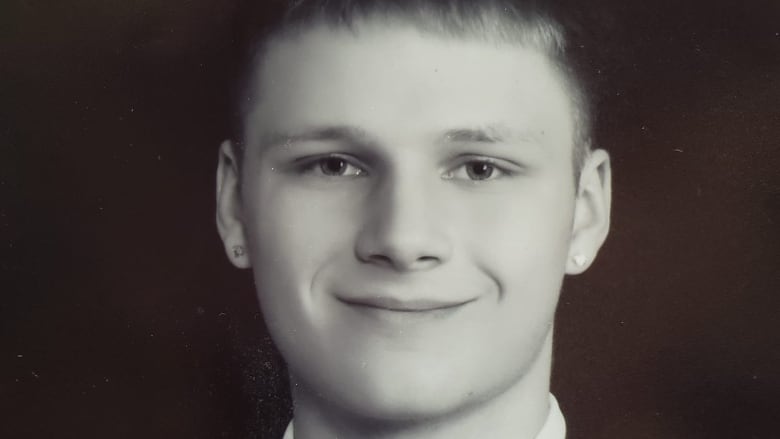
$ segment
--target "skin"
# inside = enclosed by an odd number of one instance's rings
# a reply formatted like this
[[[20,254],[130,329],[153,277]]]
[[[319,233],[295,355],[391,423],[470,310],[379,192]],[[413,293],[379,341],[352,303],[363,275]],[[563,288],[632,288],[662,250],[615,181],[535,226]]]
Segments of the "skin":
[[[247,118],[244,155],[240,169],[230,141],[221,146],[217,182],[217,223],[229,257],[237,267],[253,269],[260,304],[271,334],[289,367],[293,387],[296,438],[428,438],[493,437],[534,438],[547,416],[553,318],[564,274],[582,273],[597,254],[609,227],[610,181],[608,154],[598,149],[589,154],[576,185],[572,165],[573,110],[561,81],[545,56],[533,49],[424,35],[412,29],[367,21],[355,33],[320,27],[272,43],[256,79],[257,105]],[[246,254],[234,256],[234,245],[246,246]],[[573,262],[575,254],[588,258],[582,267]]]

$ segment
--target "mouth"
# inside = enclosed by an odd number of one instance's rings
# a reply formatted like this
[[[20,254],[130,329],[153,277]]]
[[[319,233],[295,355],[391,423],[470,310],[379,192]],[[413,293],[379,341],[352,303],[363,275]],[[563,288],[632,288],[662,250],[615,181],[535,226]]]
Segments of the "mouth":
[[[389,311],[400,313],[429,313],[453,310],[472,302],[477,299],[471,299],[463,301],[445,301],[430,299],[399,299],[394,297],[380,296],[368,296],[370,297],[348,298],[338,298],[341,302],[351,306],[371,310]]]

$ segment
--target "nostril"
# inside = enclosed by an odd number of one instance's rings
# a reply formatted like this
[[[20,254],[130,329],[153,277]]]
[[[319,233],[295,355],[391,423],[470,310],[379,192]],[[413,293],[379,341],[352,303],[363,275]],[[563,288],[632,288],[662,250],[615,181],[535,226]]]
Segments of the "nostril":
[[[422,270],[432,268],[440,264],[443,261],[439,257],[433,256],[423,256],[416,259],[413,263],[409,265],[408,269],[413,269]]]
[[[363,261],[377,265],[382,266],[396,270],[401,271],[417,270],[430,268],[440,263],[441,259],[435,256],[405,257],[400,255],[392,256],[380,254],[373,254]]]
[[[390,266],[394,265],[392,260],[390,257],[380,254],[369,255],[368,261],[374,263],[381,265],[385,265]]]

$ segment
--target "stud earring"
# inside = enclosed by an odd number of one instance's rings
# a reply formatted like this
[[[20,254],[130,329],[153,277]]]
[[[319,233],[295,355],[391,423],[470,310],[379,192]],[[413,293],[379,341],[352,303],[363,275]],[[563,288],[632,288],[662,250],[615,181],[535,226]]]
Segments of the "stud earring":
[[[573,258],[574,263],[579,267],[584,267],[587,261],[587,257],[581,254],[576,254]]]
[[[236,245],[232,247],[233,255],[236,258],[243,256],[245,253],[245,247],[241,245]]]

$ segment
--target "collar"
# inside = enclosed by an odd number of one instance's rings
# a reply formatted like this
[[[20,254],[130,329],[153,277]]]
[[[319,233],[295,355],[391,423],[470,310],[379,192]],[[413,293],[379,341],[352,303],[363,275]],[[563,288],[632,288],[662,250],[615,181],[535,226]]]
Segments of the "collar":
[[[537,435],[535,439],[565,439],[566,429],[565,420],[555,397],[550,393],[549,400],[549,409],[546,421]],[[293,422],[291,421],[288,426],[284,435],[283,439],[294,439],[293,430]]]

